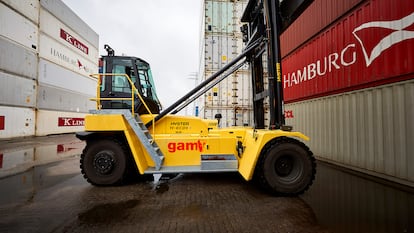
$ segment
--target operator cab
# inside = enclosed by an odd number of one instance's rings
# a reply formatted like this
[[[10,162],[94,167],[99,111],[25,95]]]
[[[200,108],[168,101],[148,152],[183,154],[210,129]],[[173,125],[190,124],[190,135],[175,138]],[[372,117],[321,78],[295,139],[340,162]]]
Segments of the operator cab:
[[[127,56],[115,56],[113,51],[109,46],[105,45],[108,55],[101,58],[102,64],[102,74],[114,74],[102,76],[100,91],[100,98],[111,98],[111,100],[101,100],[102,109],[132,109],[132,101],[123,99],[124,98],[131,98],[132,94],[132,88],[128,78],[123,74],[127,74],[150,110],[154,114],[158,114],[161,109],[161,105],[156,94],[155,86],[153,80],[150,65],[145,61],[139,58]],[[136,93],[134,97],[135,112],[139,114],[147,114],[148,112]]]

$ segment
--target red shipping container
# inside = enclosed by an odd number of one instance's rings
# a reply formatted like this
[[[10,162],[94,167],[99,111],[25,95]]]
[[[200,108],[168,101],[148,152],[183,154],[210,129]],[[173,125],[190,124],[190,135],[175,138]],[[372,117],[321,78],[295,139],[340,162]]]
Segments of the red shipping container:
[[[329,28],[323,31],[288,56],[283,59],[282,66],[285,102],[292,102],[375,86],[414,78],[414,1],[398,0],[393,1],[383,0],[372,0],[366,2],[341,18]]]
[[[295,22],[286,29],[281,36],[281,51],[282,57],[288,54],[322,30],[328,26],[354,7],[363,0],[315,0],[300,16]]]

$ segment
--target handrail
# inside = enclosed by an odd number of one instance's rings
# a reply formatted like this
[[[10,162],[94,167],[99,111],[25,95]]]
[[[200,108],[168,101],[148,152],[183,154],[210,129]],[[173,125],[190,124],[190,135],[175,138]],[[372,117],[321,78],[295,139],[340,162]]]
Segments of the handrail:
[[[98,110],[102,109],[101,100],[131,100],[131,109],[132,115],[135,115],[135,106],[134,102],[135,98],[134,99],[134,94],[137,94],[138,97],[143,104],[145,108],[148,112],[152,119],[151,122],[152,122],[153,136],[155,135],[155,117],[154,115],[150,110],[148,106],[139,92],[132,81],[132,80],[127,74],[119,73],[106,73],[102,74],[91,74],[90,77],[97,78],[98,82],[97,83],[96,96],[98,97],[94,98],[90,98],[90,100],[98,102],[96,107]],[[131,89],[131,98],[124,97],[118,98],[105,98],[107,97],[101,98],[100,95],[100,88],[102,79],[100,78],[103,76],[122,76],[126,77],[130,85]]]

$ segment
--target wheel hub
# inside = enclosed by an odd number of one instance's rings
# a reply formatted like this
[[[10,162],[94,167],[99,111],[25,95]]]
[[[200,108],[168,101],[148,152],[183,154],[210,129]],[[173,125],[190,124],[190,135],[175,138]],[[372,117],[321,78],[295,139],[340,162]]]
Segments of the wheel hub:
[[[113,153],[112,153],[108,151],[103,151],[95,155],[94,162],[94,164],[93,164],[96,170],[99,174],[106,174],[110,173],[113,169],[115,164]]]
[[[293,168],[293,159],[289,156],[283,156],[277,160],[275,164],[275,169],[278,176],[285,177],[287,176],[292,172]]]

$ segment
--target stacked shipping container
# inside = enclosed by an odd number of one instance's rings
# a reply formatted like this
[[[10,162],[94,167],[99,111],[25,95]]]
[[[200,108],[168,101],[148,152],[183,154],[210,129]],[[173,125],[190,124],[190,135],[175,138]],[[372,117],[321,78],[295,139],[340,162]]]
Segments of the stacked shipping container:
[[[402,0],[391,1],[383,0],[347,1],[315,0],[312,4],[283,34],[281,40],[283,59],[282,65],[287,123],[311,137],[310,146],[316,155],[321,159],[409,185],[414,185],[414,172],[410,167],[414,162],[414,88],[414,2]]]
[[[312,137],[309,146],[320,159],[401,183],[414,186],[414,171],[408,167],[414,163],[414,81],[414,2],[402,0],[393,1],[381,0],[343,0],[339,1],[315,0],[281,36],[282,65],[284,88],[286,123]],[[212,1],[206,0],[204,10],[205,16],[203,24],[204,44],[201,49],[201,72],[203,79],[215,72],[240,52],[243,46],[239,32],[239,18],[247,2],[240,1]],[[217,86],[204,96],[202,112],[204,118],[213,118],[216,113],[221,113],[223,117],[221,126],[240,125],[246,123],[252,126],[250,77],[247,67]],[[243,105],[245,115],[235,110],[239,104]],[[241,78],[236,78],[239,73]]]
[[[88,110],[94,108],[94,103],[88,100],[95,95],[96,82],[87,75],[98,72],[98,35],[66,6],[63,2],[42,0],[21,1],[1,0],[0,5],[0,88],[0,138],[6,138],[63,133],[83,130],[83,117]]]
[[[225,65],[239,54],[240,54],[243,48],[242,36],[240,32],[240,19],[244,9],[248,1],[241,1],[206,0],[204,3],[204,14],[202,31],[201,64],[201,68],[200,73],[203,80],[209,77]],[[220,127],[248,125],[252,125],[253,120],[252,115],[252,108],[251,81],[248,68],[247,66],[242,68],[214,87],[208,92],[204,96],[201,102],[200,115],[205,118],[213,119],[216,114],[221,114],[223,118],[220,123]]]
[[[34,135],[35,127],[35,113],[33,110],[36,104],[37,53],[38,45],[38,14],[32,13],[40,10],[38,1],[34,1],[23,3],[14,1],[0,2],[0,57],[0,85],[1,89],[0,96],[0,138],[6,138],[16,136],[23,136]]]

